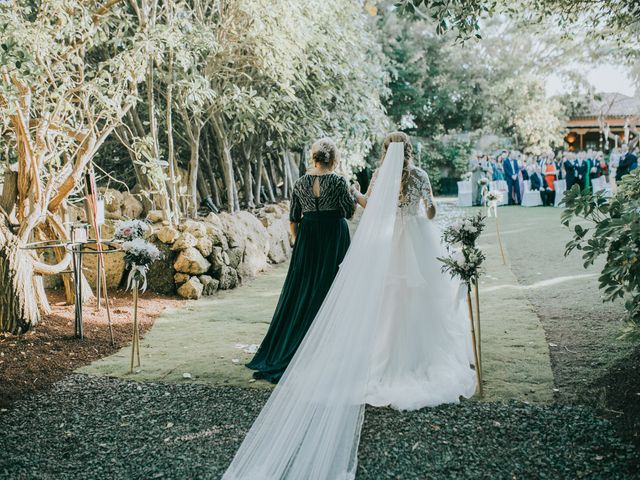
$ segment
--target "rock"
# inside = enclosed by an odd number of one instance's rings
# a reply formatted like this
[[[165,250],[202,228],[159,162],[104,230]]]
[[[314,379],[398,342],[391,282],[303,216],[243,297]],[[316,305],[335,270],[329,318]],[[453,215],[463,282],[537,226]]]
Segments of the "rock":
[[[217,246],[213,248],[212,253],[209,258],[212,265],[212,269],[215,273],[219,273],[226,264],[224,260],[224,257],[222,248]]]
[[[180,250],[186,250],[184,249],[195,247],[197,243],[197,239],[190,233],[185,231],[176,239],[171,248],[173,251]]]
[[[166,244],[173,244],[177,240],[180,235],[179,231],[174,228],[170,226],[163,226],[157,230],[156,235],[159,241]]]
[[[174,281],[177,285],[182,284],[186,282],[191,278],[190,275],[183,273],[179,273],[179,272],[174,274]]]
[[[219,277],[219,289],[224,290],[235,288],[239,284],[239,280],[237,271],[232,268],[224,265],[221,269]]]
[[[268,254],[269,261],[276,264],[285,262],[291,255],[292,249],[288,218],[283,217],[274,221],[266,228],[270,238],[270,246]]]
[[[99,190],[103,197],[104,201],[105,210],[105,214],[108,213],[115,214],[120,217],[122,214],[123,194],[117,190],[104,188],[100,188]]]
[[[192,235],[196,238],[200,238],[207,235],[207,230],[205,225],[203,222],[192,220],[187,220],[179,226],[180,230],[188,233]]]
[[[212,240],[208,237],[202,237],[197,239],[196,248],[200,251],[203,256],[208,257],[212,252],[213,248],[213,244]]]
[[[247,233],[244,229],[239,214],[233,215],[223,212],[219,216],[224,234],[228,242],[229,248],[234,248],[238,247],[244,250]]]
[[[198,278],[203,286],[203,290],[202,294],[205,296],[213,295],[218,289],[220,284],[219,280],[215,279],[208,275],[200,275]]]
[[[221,221],[218,215],[212,212],[205,217],[204,221],[211,224],[220,225]]]
[[[178,288],[177,293],[182,297],[186,299],[198,299],[202,296],[203,290],[203,286],[197,277],[191,277],[188,281]]]
[[[177,272],[193,274],[202,274],[207,272],[211,266],[211,263],[205,259],[197,249],[193,247],[190,247],[181,251],[173,266]]]
[[[155,240],[154,245],[161,251],[161,258],[155,262],[151,264],[147,275],[148,289],[153,292],[165,295],[173,295],[176,291],[176,286],[174,276],[175,271],[173,265],[176,256],[175,252],[171,251],[170,246]]]
[[[122,203],[122,216],[132,219],[138,219],[142,214],[143,210],[143,206],[141,202],[135,196],[128,192],[125,192],[121,195],[123,196]]]
[[[206,224],[207,237],[211,239],[213,245],[220,246],[225,250],[229,248],[227,239],[221,227],[218,227],[211,224]]]
[[[164,216],[162,211],[160,210],[150,210],[147,215],[146,219],[151,223],[158,223],[163,221],[164,220]]]
[[[243,259],[243,251],[239,248],[234,248],[225,252],[226,257],[224,262],[232,268],[237,269],[239,266]]]
[[[238,267],[238,272],[241,277],[253,277],[260,271],[264,270],[268,264],[268,255],[270,248],[270,237],[267,230],[256,216],[246,211],[241,211],[236,214],[245,239],[245,247],[242,256],[242,260]]]

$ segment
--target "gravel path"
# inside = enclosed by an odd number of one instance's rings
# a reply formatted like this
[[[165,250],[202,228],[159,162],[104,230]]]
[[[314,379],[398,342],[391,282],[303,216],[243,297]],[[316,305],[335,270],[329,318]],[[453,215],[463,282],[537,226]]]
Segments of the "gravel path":
[[[0,458],[0,477],[9,479],[88,479],[219,478],[268,395],[269,391],[195,384],[143,384],[108,378],[74,375],[58,383],[51,389],[0,414],[0,436],[3,454]],[[498,403],[468,402],[414,412],[401,413],[385,409],[371,409],[367,411],[360,449],[358,480],[370,479],[547,478],[633,478],[638,459],[636,451],[616,438],[610,423],[597,418],[586,408],[554,405],[536,406],[520,402]]]

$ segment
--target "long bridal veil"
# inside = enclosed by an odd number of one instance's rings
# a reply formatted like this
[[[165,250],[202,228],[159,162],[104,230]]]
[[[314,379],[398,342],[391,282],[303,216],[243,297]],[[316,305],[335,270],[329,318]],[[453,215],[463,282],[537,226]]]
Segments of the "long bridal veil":
[[[364,412],[368,378],[375,337],[379,327],[386,274],[389,266],[404,156],[404,143],[392,143],[380,168],[375,189],[370,197],[349,250],[330,290],[309,331],[285,373],[247,435],[223,478],[227,480],[315,479],[319,480],[354,479],[357,463],[357,451]]]

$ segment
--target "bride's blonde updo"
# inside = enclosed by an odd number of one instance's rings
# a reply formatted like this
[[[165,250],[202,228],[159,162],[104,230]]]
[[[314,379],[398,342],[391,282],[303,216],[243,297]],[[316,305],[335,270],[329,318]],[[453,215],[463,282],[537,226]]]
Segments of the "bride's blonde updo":
[[[408,184],[410,171],[414,166],[413,157],[413,147],[409,137],[406,133],[399,131],[388,133],[384,140],[381,149],[381,153],[380,166],[382,163],[386,155],[388,148],[391,143],[404,143],[404,161],[401,185],[401,194],[404,193],[406,185]]]
[[[311,148],[311,159],[314,164],[319,163],[333,171],[338,165],[340,158],[338,150],[334,141],[327,136],[316,141]]]

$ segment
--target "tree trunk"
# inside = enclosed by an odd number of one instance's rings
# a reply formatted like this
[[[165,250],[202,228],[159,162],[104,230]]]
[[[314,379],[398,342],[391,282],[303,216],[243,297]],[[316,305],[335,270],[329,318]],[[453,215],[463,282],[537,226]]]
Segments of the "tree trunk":
[[[191,207],[190,210],[190,214],[192,218],[197,218],[198,202],[197,197],[198,191],[197,178],[198,180],[199,158],[199,142],[201,129],[197,126],[193,126],[195,130],[194,137],[190,142],[190,150],[191,148],[189,167],[189,190]]]
[[[211,155],[209,140],[207,135],[204,136],[205,150],[205,161],[201,163],[203,169],[207,176],[209,181],[213,197],[213,200],[216,207],[219,208],[221,204],[220,199],[219,191],[214,171],[212,166]]]
[[[168,58],[168,79],[166,98],[167,149],[169,169],[168,187],[171,197],[171,201],[174,221],[172,223],[176,227],[180,216],[180,210],[178,200],[176,182],[176,163],[173,138],[172,98],[173,84],[173,49],[170,48]],[[171,2],[167,5],[170,9]]]
[[[17,184],[18,180],[18,173],[11,170],[6,170],[4,174],[4,178],[2,194],[0,197],[0,207],[9,217],[11,214],[13,209],[16,204],[18,193],[18,188]]]
[[[219,151],[219,159],[221,168],[224,174],[228,208],[229,212],[233,213],[239,209],[237,206],[238,204],[231,151],[226,134],[222,125],[222,119],[217,115],[212,115],[211,122],[217,138],[217,143]]]
[[[279,158],[282,164],[283,180],[283,195],[285,199],[289,199],[289,180],[288,162],[286,156],[286,152]]]
[[[20,243],[17,237],[11,232],[4,219],[0,219],[0,331],[16,334],[23,333],[40,321],[40,313],[38,306],[34,278],[33,263],[29,252],[20,248]]]
[[[261,193],[262,187],[263,165],[263,159],[260,151],[258,151],[257,163],[256,167],[254,185],[254,195],[257,206],[258,205],[262,204]]]
[[[154,161],[159,161],[159,150],[158,129],[156,115],[154,88],[154,61],[150,60],[148,65],[146,77],[147,100],[148,116],[150,133],[152,140],[152,155]],[[165,219],[171,223],[175,223],[178,221],[174,217],[170,204],[169,196],[166,190],[166,185],[157,185],[158,189],[164,188],[166,192],[160,192],[156,195],[159,197],[160,204],[164,214]]]
[[[268,200],[271,203],[276,203],[276,200],[270,179],[266,169],[263,168],[262,172],[267,192]]]

